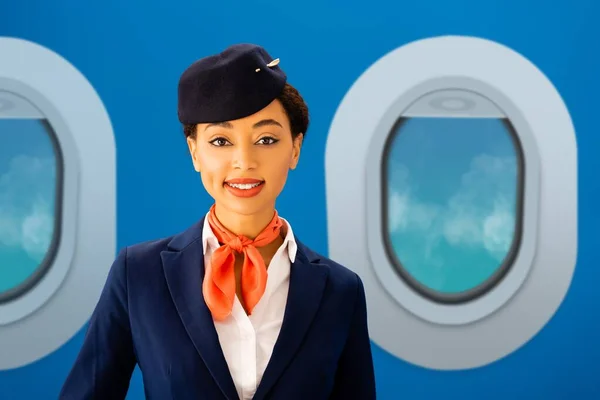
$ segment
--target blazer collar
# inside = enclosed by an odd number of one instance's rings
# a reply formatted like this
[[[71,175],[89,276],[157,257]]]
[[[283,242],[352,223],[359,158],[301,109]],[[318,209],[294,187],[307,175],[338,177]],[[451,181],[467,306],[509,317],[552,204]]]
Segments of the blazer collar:
[[[178,313],[193,344],[225,396],[229,399],[238,399],[237,392],[223,353],[210,311],[204,301],[202,294],[202,282],[205,272],[202,239],[202,230],[204,222],[203,218],[185,231],[173,237],[165,251],[161,252],[164,273],[170,293]],[[297,252],[295,260],[291,265],[290,276],[290,287],[282,327],[271,357],[254,398],[259,399],[264,398],[297,352],[319,307],[330,269],[320,262],[320,257],[300,242],[296,236]]]
[[[187,333],[211,374],[226,398],[230,400],[238,399],[237,392],[225,359],[220,347],[217,333],[213,323],[211,314],[202,297],[202,281],[204,274],[204,267],[201,237],[201,223],[196,223],[187,230],[174,237],[168,245],[168,249],[161,252],[164,274],[173,301]]]

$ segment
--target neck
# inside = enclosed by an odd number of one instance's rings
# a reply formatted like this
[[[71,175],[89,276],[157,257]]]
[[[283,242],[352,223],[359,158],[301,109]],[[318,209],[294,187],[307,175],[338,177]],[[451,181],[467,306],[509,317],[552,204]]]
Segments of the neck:
[[[220,223],[231,232],[237,235],[242,235],[252,240],[258,236],[272,220],[275,212],[274,208],[268,208],[263,211],[249,215],[236,213],[223,208],[216,204],[215,207],[215,214]]]

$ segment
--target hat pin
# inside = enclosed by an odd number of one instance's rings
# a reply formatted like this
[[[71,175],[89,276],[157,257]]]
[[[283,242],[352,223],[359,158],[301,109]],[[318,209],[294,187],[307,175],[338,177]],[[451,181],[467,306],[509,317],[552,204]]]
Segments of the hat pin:
[[[281,59],[277,58],[268,63],[267,66],[268,67],[270,68],[278,65]],[[261,71],[260,70],[260,68],[258,68],[254,71],[257,72]]]

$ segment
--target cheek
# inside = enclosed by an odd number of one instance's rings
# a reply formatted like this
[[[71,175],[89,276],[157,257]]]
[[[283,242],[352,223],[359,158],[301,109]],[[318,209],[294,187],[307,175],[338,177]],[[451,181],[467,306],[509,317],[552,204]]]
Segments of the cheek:
[[[213,186],[217,183],[220,186],[225,178],[226,167],[222,157],[216,157],[211,155],[210,152],[203,152],[200,150],[197,155],[198,164],[200,169],[201,178],[205,186]]]
[[[279,157],[274,159],[269,169],[270,173],[270,177],[272,182],[279,192],[282,189],[286,182],[289,170],[291,159],[290,157]]]

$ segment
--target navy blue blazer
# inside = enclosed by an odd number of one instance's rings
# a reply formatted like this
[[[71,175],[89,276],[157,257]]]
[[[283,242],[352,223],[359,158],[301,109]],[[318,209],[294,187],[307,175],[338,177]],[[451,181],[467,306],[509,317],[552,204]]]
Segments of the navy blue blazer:
[[[134,245],[121,250],[112,266],[101,296],[89,323],[82,348],[62,388],[60,399],[82,400],[87,399],[116,400],[125,398],[135,364],[139,365],[143,378],[146,398],[162,400],[175,399],[239,399],[220,345],[212,317],[203,299],[201,290],[204,271],[202,240],[202,219],[187,230],[173,237]],[[362,281],[354,272],[314,252],[298,241],[297,260],[291,265],[289,294],[281,330],[272,355],[254,398],[285,400],[351,399],[364,400],[375,399],[374,370],[367,324],[366,300]]]

